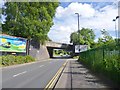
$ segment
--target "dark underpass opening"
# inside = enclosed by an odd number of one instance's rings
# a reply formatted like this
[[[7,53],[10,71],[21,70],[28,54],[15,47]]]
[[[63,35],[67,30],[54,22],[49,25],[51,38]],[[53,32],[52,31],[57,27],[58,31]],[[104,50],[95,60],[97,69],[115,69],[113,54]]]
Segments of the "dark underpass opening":
[[[64,50],[65,49],[53,49],[53,58],[70,58],[71,56],[71,54],[72,52]]]
[[[58,58],[58,59],[71,58],[72,56],[72,51],[69,51],[63,48],[59,48],[47,47],[50,57],[51,58]]]

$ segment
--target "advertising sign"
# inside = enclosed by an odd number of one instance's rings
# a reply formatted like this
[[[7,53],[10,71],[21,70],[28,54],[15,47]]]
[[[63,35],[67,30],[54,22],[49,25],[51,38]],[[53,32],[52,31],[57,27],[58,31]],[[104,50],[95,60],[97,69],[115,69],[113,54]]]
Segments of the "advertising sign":
[[[27,40],[22,38],[10,36],[8,35],[0,34],[0,51],[9,52],[24,52],[25,54],[26,50],[26,44]]]
[[[79,53],[80,51],[80,45],[75,45],[75,53]]]
[[[88,49],[88,45],[75,45],[75,53],[79,53],[87,50]]]

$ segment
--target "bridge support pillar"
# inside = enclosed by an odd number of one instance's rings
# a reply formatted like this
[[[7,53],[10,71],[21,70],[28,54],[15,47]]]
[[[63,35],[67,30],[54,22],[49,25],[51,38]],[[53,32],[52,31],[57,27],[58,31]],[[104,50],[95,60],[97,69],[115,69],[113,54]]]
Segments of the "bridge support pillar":
[[[47,47],[47,48],[50,58],[53,58],[53,48]]]

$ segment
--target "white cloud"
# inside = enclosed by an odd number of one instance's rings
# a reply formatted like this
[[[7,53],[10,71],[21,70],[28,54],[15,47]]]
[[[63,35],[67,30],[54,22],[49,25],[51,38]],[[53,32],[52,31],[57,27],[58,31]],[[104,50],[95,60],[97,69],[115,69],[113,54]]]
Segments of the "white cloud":
[[[75,31],[77,31],[77,15],[75,14],[76,12],[80,14],[81,15],[80,18],[80,27],[84,27],[93,29],[97,35],[98,38],[101,35],[97,33],[100,32],[101,29],[105,29],[109,31],[113,31],[114,29],[114,22],[111,20],[114,18],[118,15],[118,11],[116,7],[113,5],[106,5],[105,7],[101,8],[100,8],[96,10],[95,7],[92,6],[92,4],[85,4],[74,2],[76,3],[72,3],[68,5],[68,7],[63,8],[65,7],[60,6],[57,8],[54,20],[54,24],[49,33],[48,34],[49,37],[54,41],[64,43],[69,43],[70,39],[70,34]]]
[[[69,17],[73,16],[76,12],[81,13],[82,16],[85,17],[90,17],[94,15],[95,13],[95,11],[92,6],[88,4],[83,4],[79,3],[75,2],[77,3],[71,3],[68,7],[64,8],[60,6],[57,8],[56,17],[57,18],[62,18]]]

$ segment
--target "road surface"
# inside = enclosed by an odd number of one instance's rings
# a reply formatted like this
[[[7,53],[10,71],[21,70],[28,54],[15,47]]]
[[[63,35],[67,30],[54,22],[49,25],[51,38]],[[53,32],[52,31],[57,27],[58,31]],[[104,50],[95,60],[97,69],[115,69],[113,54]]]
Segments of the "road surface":
[[[2,69],[2,88],[45,88],[45,87],[56,73],[59,69],[64,63],[67,60],[59,60],[53,59],[55,60],[51,60],[40,62],[34,63],[26,65],[22,65],[17,67],[16,66],[11,68],[10,66],[10,68],[6,68]]]

